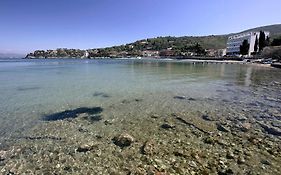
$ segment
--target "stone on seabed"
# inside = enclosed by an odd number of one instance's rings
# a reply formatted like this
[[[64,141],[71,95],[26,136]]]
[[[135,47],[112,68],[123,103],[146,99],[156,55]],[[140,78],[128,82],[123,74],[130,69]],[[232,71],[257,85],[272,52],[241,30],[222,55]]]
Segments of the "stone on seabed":
[[[134,138],[130,135],[126,133],[122,133],[124,134],[120,134],[120,135],[113,138],[114,143],[118,146],[123,147],[129,146],[134,142]]]

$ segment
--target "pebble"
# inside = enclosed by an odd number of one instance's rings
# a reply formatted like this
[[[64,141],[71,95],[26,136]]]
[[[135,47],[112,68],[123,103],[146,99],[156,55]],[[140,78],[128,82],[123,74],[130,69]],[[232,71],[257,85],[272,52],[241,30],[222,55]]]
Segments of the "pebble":
[[[142,148],[142,153],[148,155],[153,155],[155,153],[156,149],[156,144],[154,140],[149,140],[145,142]]]
[[[7,157],[7,151],[1,150],[0,153],[0,161],[4,161]]]
[[[251,123],[243,123],[240,128],[241,131],[246,132],[250,130],[251,128]]]
[[[208,137],[204,139],[204,143],[210,144],[214,144],[215,142],[214,138],[212,137]]]
[[[95,145],[93,143],[89,143],[87,144],[83,144],[78,147],[76,151],[79,152],[87,152],[93,150]]]
[[[232,151],[228,151],[226,157],[226,158],[230,159],[234,159],[234,155]]]
[[[113,121],[111,120],[105,120],[104,123],[106,125],[112,125],[113,123]]]
[[[245,157],[239,156],[237,162],[239,164],[243,164],[247,161],[243,158]]]
[[[130,146],[134,141],[135,139],[130,135],[126,133],[122,133],[124,134],[120,134],[120,135],[113,138],[114,144],[118,145],[116,146],[125,147]]]

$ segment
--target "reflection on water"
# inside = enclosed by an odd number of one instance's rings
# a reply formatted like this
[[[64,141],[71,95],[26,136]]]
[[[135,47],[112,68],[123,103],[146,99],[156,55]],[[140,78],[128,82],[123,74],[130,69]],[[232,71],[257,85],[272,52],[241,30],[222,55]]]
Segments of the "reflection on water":
[[[253,67],[248,67],[246,72],[245,79],[245,86],[250,86],[251,82],[252,68]]]

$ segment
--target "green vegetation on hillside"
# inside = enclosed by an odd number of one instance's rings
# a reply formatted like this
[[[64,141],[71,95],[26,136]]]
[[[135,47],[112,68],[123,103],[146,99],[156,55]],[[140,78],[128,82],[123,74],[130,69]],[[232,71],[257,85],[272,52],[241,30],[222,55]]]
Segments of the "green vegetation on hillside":
[[[177,56],[200,55],[204,55],[206,54],[205,50],[208,49],[215,49],[214,50],[226,48],[227,38],[231,35],[212,35],[208,36],[200,36],[192,37],[194,36],[174,37],[170,36],[164,37],[151,38],[137,41],[136,42],[123,45],[104,48],[83,50],[75,49],[61,49],[42,51],[44,50],[38,50],[33,53],[28,54],[26,57],[29,58],[56,58],[60,57],[79,58],[85,58],[108,57],[125,57],[144,56],[144,52],[152,52],[148,55],[159,56]],[[244,31],[244,32],[255,31],[269,31],[271,35],[271,39],[272,43],[278,44],[280,40],[276,40],[281,34],[281,24],[277,25],[265,26]],[[269,44],[261,43],[265,46],[259,47],[262,48]],[[269,43],[268,39],[266,42]]]

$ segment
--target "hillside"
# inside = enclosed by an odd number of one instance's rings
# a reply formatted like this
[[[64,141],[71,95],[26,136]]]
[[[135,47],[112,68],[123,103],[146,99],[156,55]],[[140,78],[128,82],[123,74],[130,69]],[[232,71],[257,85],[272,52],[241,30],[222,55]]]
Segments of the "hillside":
[[[221,49],[226,48],[226,44],[228,36],[234,34],[228,34],[226,35],[221,35],[199,36],[193,37],[195,36],[172,37],[172,36],[152,38],[141,40],[131,43],[119,46],[115,46],[106,48],[92,49],[85,50],[73,49],[62,49],[50,50],[46,51],[42,50],[36,51],[27,55],[26,58],[59,58],[63,57],[68,58],[85,58],[108,57],[121,57],[140,56],[144,56],[144,52],[148,51],[150,55],[156,56],[161,55],[161,51],[165,50],[169,50],[169,53],[165,53],[164,55],[182,56],[186,56],[189,52],[193,52],[197,55],[205,55],[205,49]],[[276,38],[281,35],[281,24],[272,25],[260,27],[249,29],[242,32],[257,31],[269,31],[271,34],[271,39]]]
[[[242,32],[257,31],[269,31],[271,35],[271,38],[274,38],[281,35],[281,24],[274,24],[276,25],[271,25],[259,27],[250,29],[244,31]]]
[[[141,50],[145,48],[141,46],[144,45],[149,48],[153,48],[150,50],[156,50],[163,49],[171,47],[181,48],[184,45],[193,45],[197,43],[198,43],[205,49],[218,49],[225,48],[228,36],[240,33],[254,31],[269,31],[271,34],[271,38],[275,38],[281,35],[281,24],[275,24],[277,25],[272,25],[259,27],[250,29],[240,32],[232,34],[222,35],[215,35],[196,37],[189,36],[179,37],[161,37],[144,40],[139,41],[129,44],[130,45],[138,46]],[[146,40],[147,42],[146,44],[142,44],[140,43],[145,43]]]

